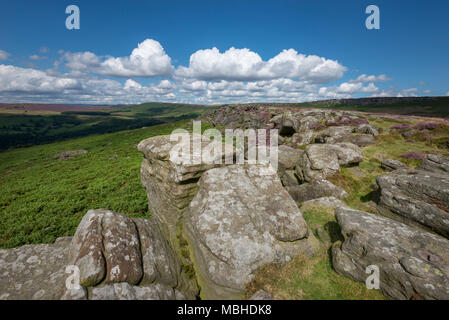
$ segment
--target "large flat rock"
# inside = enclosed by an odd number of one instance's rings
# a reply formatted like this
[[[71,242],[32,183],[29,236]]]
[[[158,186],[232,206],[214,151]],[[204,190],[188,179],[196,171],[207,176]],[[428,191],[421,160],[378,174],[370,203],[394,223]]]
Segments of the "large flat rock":
[[[297,174],[303,182],[310,182],[314,180],[323,180],[340,172],[340,166],[347,166],[357,164],[363,160],[362,150],[357,146],[351,143],[338,143],[334,144],[313,144],[306,147],[298,163],[295,168]]]
[[[294,201],[283,187],[276,173],[266,174],[265,167],[258,165],[232,165],[226,167],[212,169],[206,172],[199,181],[199,191],[184,214],[184,231],[193,254],[195,268],[202,291],[202,297],[208,299],[233,299],[240,298],[247,283],[251,281],[254,271],[268,263],[285,263],[298,254],[313,255],[313,238],[301,213]]]
[[[385,295],[397,299],[449,299],[449,241],[443,237],[411,227],[391,219],[343,207],[336,208],[335,214],[345,240],[341,243],[336,243],[332,250],[334,268],[339,273],[358,281],[365,283],[368,276],[365,269],[371,265],[378,266],[380,273],[380,289]]]
[[[389,174],[377,177],[377,183],[380,189],[380,198],[378,206],[380,211],[386,214],[391,214],[396,218],[406,223],[423,227],[449,238],[449,174],[444,174],[436,172],[417,170],[397,170]]]

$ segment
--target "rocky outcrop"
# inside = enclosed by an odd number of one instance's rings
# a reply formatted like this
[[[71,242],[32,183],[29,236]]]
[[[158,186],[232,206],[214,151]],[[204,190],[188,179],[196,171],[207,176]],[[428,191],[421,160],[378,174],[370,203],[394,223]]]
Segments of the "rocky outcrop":
[[[296,202],[298,204],[311,200],[324,197],[334,197],[339,199],[343,199],[347,197],[348,193],[342,188],[333,184],[326,180],[314,180],[309,183],[304,183],[300,185],[296,185],[286,186],[287,190],[291,196]]]
[[[95,286],[104,280],[105,283],[111,283],[128,282],[131,284],[139,283],[143,275],[142,264],[138,234],[135,224],[129,217],[107,210],[90,210],[83,218],[72,240],[69,252],[68,264],[78,266],[80,271],[80,285],[87,287]]]
[[[161,228],[164,235],[169,241],[174,250],[182,257],[181,251],[184,250],[180,244],[180,218],[197,191],[197,182],[203,173],[208,170],[215,167],[225,165],[224,153],[217,154],[213,160],[206,163],[203,159],[202,153],[211,142],[211,140],[203,136],[197,135],[190,135],[190,138],[180,144],[178,141],[170,141],[170,135],[158,136],[144,140],[138,144],[138,150],[143,153],[144,157],[141,167],[141,180],[147,192],[149,208],[153,215],[155,215],[161,223]],[[182,162],[174,161],[170,157],[170,152],[176,144],[179,148],[184,146],[184,144],[190,144],[187,161]],[[200,149],[194,148],[194,144],[202,147]],[[217,165],[214,160],[220,160]],[[188,260],[183,262],[188,264]]]
[[[370,145],[375,144],[376,141],[373,135],[369,134],[358,134],[354,135],[351,135],[347,140],[347,142],[353,143],[359,147],[365,147]]]
[[[293,134],[289,142],[293,147],[297,148],[313,143],[315,134],[312,130],[302,132]]]
[[[352,127],[346,126],[333,126],[325,129],[319,133],[316,137],[316,142],[321,143],[327,143],[331,144],[345,141],[346,140],[352,135],[352,131],[353,131]]]
[[[361,149],[355,145],[350,143],[339,143],[335,144],[318,144],[308,145],[295,168],[297,176],[303,181],[308,182],[315,180],[323,180],[340,172],[340,166],[347,166],[359,163],[363,160],[363,155]]]
[[[362,124],[354,128],[353,132],[364,134],[368,134],[374,136],[378,136],[379,134],[379,132],[377,128],[372,125],[368,124]]]
[[[418,167],[419,171],[420,170],[446,175],[449,175],[449,158],[432,154],[429,154],[422,162]]]
[[[323,122],[326,116],[326,115],[330,113],[329,111],[306,110],[294,112],[288,111],[283,113],[280,123],[280,135],[286,136],[290,136],[295,133],[305,132],[315,128]]]
[[[427,171],[417,170],[397,170],[387,175],[379,176],[376,180],[380,190],[380,196],[378,207],[381,212],[408,224],[423,227],[449,238],[449,175]]]
[[[60,238],[53,244],[27,245],[14,249],[0,250],[0,299],[18,299],[22,300],[37,299],[53,300],[57,299],[72,300],[87,299],[91,300],[140,299],[195,299],[199,293],[195,281],[188,277],[178,256],[160,231],[160,224],[155,216],[148,219],[132,219],[124,215],[104,209],[88,210],[81,222],[73,238]]]
[[[225,167],[208,170],[199,180],[199,190],[184,214],[184,226],[183,230],[190,245],[202,297],[209,299],[232,299],[241,298],[245,287],[252,279],[254,271],[268,263],[285,263],[297,255],[313,255],[315,240],[294,201],[282,187],[279,179],[275,173],[267,174],[266,167],[259,165],[232,165]]]
[[[336,209],[336,217],[345,241],[335,243],[332,249],[333,266],[338,273],[364,283],[369,275],[365,272],[367,267],[373,265],[378,267],[380,272],[380,290],[386,295],[395,299],[449,299],[449,240],[411,227],[391,219],[347,208],[340,207]]]
[[[286,170],[280,177],[282,183],[284,187],[297,186],[299,183],[298,178],[294,170]]]
[[[282,176],[286,170],[293,169],[298,162],[301,157],[303,153],[303,151],[298,149],[295,149],[285,145],[282,145],[278,147],[278,173],[281,177]]]
[[[73,265],[79,268],[81,290],[66,289],[62,298],[70,299],[173,299],[180,297],[193,300],[198,292],[196,288],[182,271],[182,266],[176,254],[160,231],[160,224],[155,216],[149,219],[133,219],[118,213],[107,210],[100,209],[89,211],[83,218],[70,244],[67,265]]]

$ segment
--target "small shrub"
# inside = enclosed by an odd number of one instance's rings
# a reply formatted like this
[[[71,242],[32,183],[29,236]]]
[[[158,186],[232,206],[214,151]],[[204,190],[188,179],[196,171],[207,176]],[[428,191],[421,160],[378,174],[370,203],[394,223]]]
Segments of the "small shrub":
[[[400,155],[401,157],[412,160],[423,160],[427,157],[426,156],[424,153],[412,151],[413,152],[407,152],[403,154]]]
[[[404,124],[400,124],[392,126],[390,129],[402,130],[406,130],[411,128],[411,125],[410,124],[402,123]]]
[[[420,122],[414,126],[415,129],[422,130],[426,129],[429,130],[433,130],[437,128],[439,124],[437,123],[432,123]]]

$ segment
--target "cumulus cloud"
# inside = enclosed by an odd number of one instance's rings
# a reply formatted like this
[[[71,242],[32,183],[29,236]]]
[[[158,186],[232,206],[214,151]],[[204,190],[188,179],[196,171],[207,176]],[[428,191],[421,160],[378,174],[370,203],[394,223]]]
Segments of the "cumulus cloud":
[[[309,83],[305,81],[297,81],[285,78],[279,79],[247,82],[239,81],[231,81],[225,80],[210,82],[203,80],[195,80],[185,79],[178,82],[179,94],[188,101],[199,103],[225,103],[238,102],[277,101],[292,102],[317,100],[318,96],[316,93],[317,85]]]
[[[91,52],[83,52],[73,53],[67,52],[63,55],[67,62],[66,66],[75,71],[96,73],[102,75],[118,77],[146,77],[169,76],[173,71],[173,67],[171,64],[171,58],[165,53],[164,49],[159,42],[151,39],[147,39],[138,45],[138,47],[133,50],[130,56],[124,57],[99,57]]]
[[[137,90],[142,88],[142,85],[139,83],[131,79],[129,79],[125,82],[124,89],[127,90]]]
[[[353,94],[360,93],[374,93],[379,91],[379,88],[375,86],[373,82],[371,82],[367,85],[360,81],[352,80],[342,83],[337,86],[325,87],[321,87],[318,92],[320,96],[327,98],[350,98]]]
[[[6,60],[10,55],[9,53],[3,50],[0,50],[0,60]]]
[[[191,78],[202,80],[254,81],[287,78],[308,81],[316,83],[327,83],[341,78],[346,70],[346,68],[336,61],[313,55],[309,55],[299,54],[296,50],[292,49],[284,50],[280,53],[267,61],[263,61],[260,55],[246,48],[242,49],[237,49],[233,47],[222,53],[216,47],[197,51],[191,55],[190,62],[188,67],[181,66],[177,68],[176,73],[177,77]]]
[[[270,101],[291,102],[311,101],[326,98],[348,98],[356,94],[378,90],[373,83],[366,84],[346,82],[336,86],[320,88],[318,84],[308,81],[285,78],[245,82],[224,80],[216,81],[210,81],[184,78],[171,81],[167,79],[143,85],[134,79],[129,78],[123,83],[110,79],[98,78],[87,73],[73,72],[62,74],[52,69],[44,71],[28,68],[0,65],[0,98],[4,101],[17,101],[20,96],[20,101],[61,103],[60,102],[100,104],[137,103],[148,101],[156,101],[200,103],[220,103]],[[85,56],[87,62],[91,57]]]
[[[270,59],[264,61],[259,54],[248,49],[238,49],[233,47],[222,53],[216,48],[195,51],[190,57],[189,66],[179,66],[175,69],[160,43],[154,40],[146,39],[126,57],[99,56],[92,52],[70,52],[58,51],[60,58],[54,62],[54,69],[39,70],[33,65],[30,69],[7,65],[0,65],[0,100],[7,102],[21,101],[28,102],[104,104],[135,103],[154,101],[197,103],[268,102],[299,102],[338,98],[347,98],[365,96],[412,96],[418,94],[418,89],[414,88],[400,90],[390,87],[387,91],[376,87],[377,83],[393,80],[384,74],[374,75],[362,74],[356,78],[338,84],[334,82],[342,77],[347,69],[337,61],[314,55],[303,55],[292,49],[284,50]],[[149,80],[149,84],[139,83],[141,77],[162,77],[161,81]],[[43,55],[34,55],[29,58],[35,60],[42,59]],[[113,77],[124,78],[119,81],[107,77]],[[63,63],[68,69],[60,69]],[[4,53],[5,59],[10,54]]]

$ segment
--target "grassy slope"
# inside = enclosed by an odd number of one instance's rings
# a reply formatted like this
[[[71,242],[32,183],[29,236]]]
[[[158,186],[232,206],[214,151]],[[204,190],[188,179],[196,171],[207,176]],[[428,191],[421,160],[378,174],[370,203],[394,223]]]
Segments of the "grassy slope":
[[[151,136],[169,134],[173,129],[187,126],[188,121],[179,122],[140,129],[101,135],[97,135],[0,153],[0,248],[14,247],[29,243],[53,242],[56,237],[72,235],[86,211],[92,208],[106,208],[136,217],[148,216],[147,199],[144,189],[140,182],[140,174],[139,170],[142,156],[136,149],[136,144],[142,140]],[[53,156],[61,151],[85,149],[89,152],[66,160],[60,160]]]

